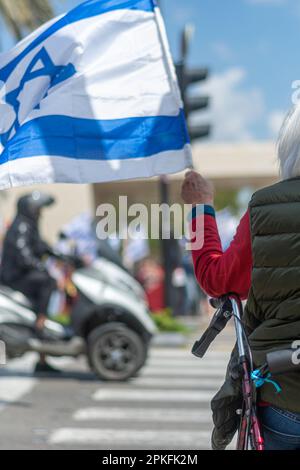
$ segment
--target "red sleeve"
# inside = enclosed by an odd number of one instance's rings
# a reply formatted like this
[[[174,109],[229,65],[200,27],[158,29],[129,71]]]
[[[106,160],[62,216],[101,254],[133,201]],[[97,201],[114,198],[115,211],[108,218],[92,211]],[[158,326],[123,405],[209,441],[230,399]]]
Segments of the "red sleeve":
[[[214,215],[204,215],[204,230],[203,245],[200,249],[196,249],[192,251],[193,260],[196,278],[204,291],[209,295],[213,297],[219,297],[233,291],[243,299],[247,298],[251,283],[252,260],[251,243],[249,214],[247,211],[240,222],[233,240],[227,250],[223,253],[222,249],[216,221]],[[192,222],[194,226],[195,218]]]

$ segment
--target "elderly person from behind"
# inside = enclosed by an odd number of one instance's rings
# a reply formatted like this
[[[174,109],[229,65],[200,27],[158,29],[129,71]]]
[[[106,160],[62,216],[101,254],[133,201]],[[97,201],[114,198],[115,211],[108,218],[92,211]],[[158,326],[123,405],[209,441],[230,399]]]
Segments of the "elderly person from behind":
[[[273,350],[291,348],[294,341],[300,340],[300,106],[296,106],[288,115],[281,129],[278,146],[281,182],[257,191],[250,201],[248,210],[242,218],[230,247],[223,253],[214,214],[214,191],[211,183],[194,171],[187,172],[182,188],[182,196],[185,203],[194,205],[193,214],[193,224],[197,219],[197,214],[204,214],[204,239],[202,248],[193,250],[193,260],[196,277],[203,290],[212,297],[218,297],[230,293],[238,294],[242,299],[248,299],[243,319],[250,342],[255,364],[258,368],[265,363],[267,353]],[[290,372],[277,378],[282,390],[278,395],[271,384],[265,384],[260,390],[258,398],[259,414],[263,427],[266,449],[291,450],[300,449],[300,372]],[[237,387],[233,378],[227,373],[227,381],[212,402],[215,427],[214,438],[216,447],[225,448],[232,438],[238,424],[238,420],[235,413],[239,403],[238,393],[234,397]]]

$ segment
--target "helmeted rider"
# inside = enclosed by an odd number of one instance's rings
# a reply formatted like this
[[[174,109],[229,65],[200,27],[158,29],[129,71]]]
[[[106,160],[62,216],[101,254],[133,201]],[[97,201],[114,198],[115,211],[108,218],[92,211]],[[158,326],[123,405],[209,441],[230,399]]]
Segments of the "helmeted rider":
[[[31,302],[34,310],[37,316],[36,326],[38,335],[43,336],[43,329],[47,316],[48,304],[52,293],[57,287],[57,282],[50,276],[43,262],[43,256],[54,254],[50,246],[41,238],[39,230],[39,222],[42,209],[52,205],[56,202],[52,196],[36,191],[31,193],[23,196],[18,200],[16,217],[9,228],[4,238],[2,255],[1,270],[1,282],[13,289],[22,292]],[[50,371],[54,370],[51,366],[47,364],[42,354],[36,366],[36,371]]]

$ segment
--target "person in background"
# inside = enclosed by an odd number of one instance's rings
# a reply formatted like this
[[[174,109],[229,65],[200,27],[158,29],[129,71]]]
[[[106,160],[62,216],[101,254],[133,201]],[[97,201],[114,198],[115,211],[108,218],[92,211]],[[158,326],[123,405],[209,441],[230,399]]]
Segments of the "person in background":
[[[170,234],[170,239],[167,241],[169,245],[169,267],[171,274],[171,285],[170,306],[172,310],[172,316],[183,316],[187,314],[186,308],[187,286],[187,277],[186,272],[183,265],[183,250],[180,243],[180,241],[177,237],[176,239],[173,230]]]
[[[39,337],[44,337],[44,327],[47,316],[48,306],[51,295],[57,288],[57,283],[49,274],[42,259],[46,255],[50,256],[54,254],[50,246],[41,238],[39,230],[39,222],[43,208],[48,207],[54,204],[54,199],[49,195],[35,191],[22,197],[18,200],[16,217],[7,231],[4,238],[2,256],[0,277],[3,284],[17,291],[21,292],[32,302],[33,308],[37,316],[36,325],[36,330]],[[36,372],[48,372],[57,371],[47,363],[44,355],[41,355],[39,361],[36,366]]]
[[[165,309],[164,288],[164,284],[165,274],[163,269],[161,265],[154,259],[148,257],[140,262],[137,269],[136,276],[137,280],[141,283],[145,291],[150,311],[154,313],[157,312],[161,312]]]

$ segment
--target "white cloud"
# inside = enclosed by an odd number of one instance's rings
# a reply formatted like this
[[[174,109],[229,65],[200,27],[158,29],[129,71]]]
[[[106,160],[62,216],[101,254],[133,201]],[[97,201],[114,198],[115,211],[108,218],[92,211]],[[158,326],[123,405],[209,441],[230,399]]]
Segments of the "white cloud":
[[[286,114],[286,112],[282,110],[276,110],[272,112],[271,112],[268,117],[268,126],[270,133],[272,137],[277,137],[280,129],[281,127]]]
[[[211,122],[213,127],[213,139],[220,141],[229,141],[250,140],[256,138],[252,131],[252,126],[265,117],[265,105],[262,90],[255,88],[244,89],[242,86],[246,76],[246,71],[242,68],[235,67],[229,69],[222,73],[213,76],[206,84],[200,85],[200,94],[207,94],[212,97],[210,111],[199,113],[195,118],[195,122],[200,123],[204,123]]]

